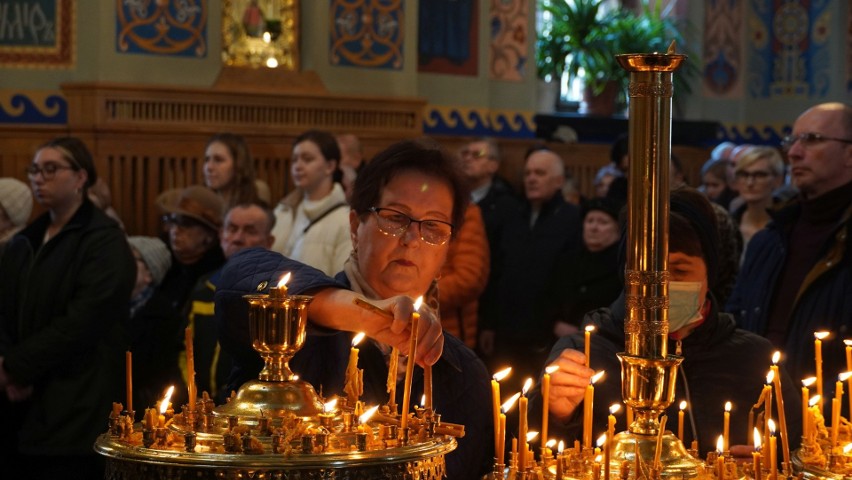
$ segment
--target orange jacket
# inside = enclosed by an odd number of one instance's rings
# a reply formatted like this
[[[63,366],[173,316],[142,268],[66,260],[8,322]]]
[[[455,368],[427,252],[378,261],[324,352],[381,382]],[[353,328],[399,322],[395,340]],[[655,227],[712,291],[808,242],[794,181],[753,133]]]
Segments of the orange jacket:
[[[478,300],[486,285],[489,276],[490,262],[490,252],[483,220],[479,207],[471,202],[466,210],[463,226],[454,233],[438,285],[438,294],[441,322],[444,330],[459,338],[470,348],[474,348],[476,343],[478,319]]]

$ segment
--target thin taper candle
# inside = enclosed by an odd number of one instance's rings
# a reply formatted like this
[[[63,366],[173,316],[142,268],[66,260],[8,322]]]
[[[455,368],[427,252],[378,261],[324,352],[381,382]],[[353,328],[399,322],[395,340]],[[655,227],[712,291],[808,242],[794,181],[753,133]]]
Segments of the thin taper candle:
[[[406,369],[403,398],[403,403],[401,413],[400,427],[403,432],[408,426],[408,417],[411,394],[411,390],[417,343],[417,338],[420,316],[416,311],[422,302],[422,297],[419,297],[415,303],[414,307],[415,311],[412,315],[411,320],[411,329],[408,360],[406,365]]]
[[[193,334],[191,327],[187,327],[185,330],[185,341],[186,361],[187,377],[188,395],[189,399],[188,406],[190,411],[195,411],[195,406],[197,393],[196,390],[194,360]]]
[[[815,363],[817,383],[817,393],[820,397],[819,404],[819,412],[824,415],[824,400],[823,383],[822,340],[828,336],[830,332],[824,331],[814,332]]]
[[[777,364],[780,359],[780,352],[776,351],[772,357],[772,364],[771,369],[773,373],[773,377],[777,410],[780,426],[780,432],[782,447],[782,458],[786,465],[791,465],[790,460],[789,442],[787,428],[786,417],[782,392],[781,378]]]
[[[133,412],[132,393],[132,352],[128,350],[125,355],[126,359],[126,392],[127,412]]]

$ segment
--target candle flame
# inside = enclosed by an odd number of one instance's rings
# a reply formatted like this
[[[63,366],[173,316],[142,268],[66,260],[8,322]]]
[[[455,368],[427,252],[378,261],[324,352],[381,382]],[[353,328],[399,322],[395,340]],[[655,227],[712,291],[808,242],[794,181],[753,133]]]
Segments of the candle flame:
[[[587,332],[591,332],[595,331],[595,326],[593,325],[588,325],[585,327],[585,331]]]
[[[811,397],[808,403],[809,406],[812,407],[817,404],[820,400],[821,396],[819,395],[813,395],[815,396]]]
[[[508,367],[494,374],[492,378],[496,381],[500,381],[507,377],[511,372],[512,371],[512,367]]]
[[[724,450],[724,439],[723,435],[720,435],[717,440],[716,447],[716,449],[719,455],[722,455]]]
[[[732,403],[729,401],[727,401],[724,406],[725,412],[730,412],[732,407]]]
[[[852,339],[844,339],[843,341],[846,346],[848,346],[852,347]]]
[[[526,435],[526,442],[528,442],[528,443],[535,439],[539,434],[539,432],[535,431],[528,431]]]
[[[591,377],[590,382],[592,385],[602,378],[605,373],[605,371],[601,370]]]
[[[766,378],[766,384],[768,385],[772,383],[774,379],[774,370],[770,370],[767,375]]]
[[[285,287],[289,280],[291,276],[291,272],[287,272],[287,273],[283,275],[277,285],[277,288],[280,288]]]
[[[419,311],[419,309],[423,302],[423,297],[421,294],[415,301],[413,307],[415,312]]]
[[[852,443],[847,443],[843,448],[843,452],[844,454],[848,454],[851,450],[852,452]]]
[[[809,387],[817,381],[816,377],[809,377],[807,378],[802,380],[802,383],[804,387]]]
[[[609,408],[609,411],[611,415],[613,415],[619,411],[621,407],[621,405],[617,403],[616,404],[612,404]]]
[[[602,460],[602,455],[597,455],[594,461],[598,463],[600,463]]]
[[[555,439],[551,439],[546,442],[545,446],[552,449],[556,444],[556,440]]]
[[[533,383],[533,379],[531,378],[527,378],[522,388],[522,395],[526,395]]]
[[[596,445],[599,447],[603,447],[607,440],[607,435],[608,434],[604,433],[596,440]]]
[[[159,410],[161,414],[165,414],[168,408],[170,399],[173,393],[175,387],[172,384],[167,390],[162,400],[161,399]]]
[[[520,392],[518,392],[511,396],[506,402],[502,404],[501,409],[502,413],[506,413],[513,407],[520,397]]]
[[[363,339],[365,337],[365,333],[363,332],[359,332],[352,340],[351,344],[353,348],[354,347],[357,346]]]
[[[679,405],[679,409],[681,410],[685,410],[687,407],[687,402],[684,400],[682,400]]]
[[[760,434],[759,430],[755,427],[754,426],[753,433],[753,439],[754,447],[755,451],[760,451],[761,447],[762,436]]]
[[[267,44],[271,42],[271,36],[270,32],[264,32],[262,38],[264,43],[268,43]]]
[[[337,404],[338,400],[337,398],[333,398],[332,400],[323,404],[323,412],[325,413],[329,413],[334,410]]]
[[[819,331],[814,333],[814,336],[816,340],[822,340],[829,336],[831,332],[827,331]]]
[[[838,381],[846,381],[851,375],[852,377],[852,372],[848,371],[846,372],[840,373],[838,376]]]
[[[557,452],[560,454],[562,454],[564,450],[564,441],[560,440],[557,445]]]
[[[366,424],[372,417],[375,414],[379,407],[379,405],[375,405],[377,406],[372,407],[364,412],[363,414],[359,416],[359,420],[360,424]]]
[[[776,430],[775,422],[771,419],[768,419],[767,421],[767,425],[770,431],[770,434],[773,435],[775,434]]]
[[[271,56],[266,60],[266,66],[269,68],[277,68],[279,64],[278,65],[278,61],[275,57]]]
[[[557,365],[551,365],[545,368],[545,373],[547,374],[551,374],[559,370],[560,367]]]
[[[421,402],[420,403],[421,407],[425,407],[426,400],[426,396],[425,393],[424,393],[421,398]]]
[[[775,351],[772,356],[771,360],[773,365],[777,365],[780,359],[781,353],[780,351]]]

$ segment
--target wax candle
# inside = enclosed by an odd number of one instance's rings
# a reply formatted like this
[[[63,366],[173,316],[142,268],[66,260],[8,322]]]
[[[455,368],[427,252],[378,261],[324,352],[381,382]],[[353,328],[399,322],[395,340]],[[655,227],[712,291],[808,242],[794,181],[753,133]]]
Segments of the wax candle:
[[[511,373],[512,368],[509,367],[494,374],[492,377],[491,385],[492,389],[492,399],[495,434],[495,452],[504,448],[503,444],[499,443],[498,421],[501,410],[500,402],[501,400],[499,382]]]
[[[528,378],[525,382],[523,386],[519,402],[519,423],[518,436],[522,441],[520,458],[518,470],[523,472],[526,466],[526,438],[528,426],[527,419],[528,400],[526,395],[533,382],[532,378]]]
[[[283,299],[287,296],[288,290],[286,285],[291,277],[291,272],[286,272],[288,273],[283,274],[277,285],[269,288],[269,294],[270,298],[279,300]]]
[[[424,370],[423,374],[424,382],[424,400],[423,405],[425,409],[429,410],[433,410],[433,391],[432,384],[433,386],[432,373],[432,365],[423,366]]]
[[[590,342],[591,334],[595,329],[595,325],[587,325],[584,330],[585,330],[584,335],[584,345],[585,349],[584,350],[585,354],[586,366],[590,368]]]
[[[633,408],[628,405],[627,407],[626,405],[626,420],[628,427],[633,424],[634,418],[634,413]]]
[[[558,443],[557,450],[556,475],[556,480],[563,480],[564,475],[563,470],[563,461],[564,443],[561,439]]]
[[[187,375],[188,397],[188,407],[190,411],[194,411],[197,396],[195,378],[194,356],[193,333],[191,327],[187,327],[185,330],[185,341],[186,363]]]
[[[716,463],[717,479],[720,480],[725,480],[724,457],[724,437],[720,435],[718,438],[716,447],[717,453]]]
[[[414,308],[415,311],[412,315],[411,322],[411,329],[408,360],[406,365],[406,369],[400,426],[403,431],[408,427],[408,417],[414,366],[417,343],[417,338],[420,316],[417,312],[423,301],[422,295],[415,301]]]
[[[803,387],[802,388],[802,397],[801,401],[802,405],[802,413],[803,435],[806,439],[808,436],[808,425],[809,409],[808,411],[809,403],[809,387],[816,381],[816,377],[810,377],[802,380]]]
[[[816,422],[817,416],[819,412],[819,407],[820,395],[816,395],[810,398],[808,403],[809,407],[809,439],[811,442],[815,441],[816,435],[817,434],[816,427]]]
[[[845,369],[849,372],[852,372],[852,340],[846,339],[844,341],[845,346],[846,362],[847,368]],[[852,375],[847,380],[848,384],[848,388],[850,392],[849,401],[849,415],[852,419]]]
[[[754,450],[752,454],[753,458],[754,480],[761,480],[761,452],[760,454],[761,446],[761,437],[758,429],[754,426],[753,433]]]
[[[775,434],[775,425],[773,421],[769,420],[768,424],[770,433],[769,442],[769,466],[770,476],[772,480],[777,480],[777,446]]]
[[[723,452],[728,452],[730,448],[730,439],[729,435],[730,431],[730,414],[732,405],[729,401],[725,403],[723,418]]]
[[[388,362],[388,373],[386,385],[389,396],[388,404],[392,414],[395,414],[395,408],[396,390],[398,374],[398,366],[399,352],[398,348],[393,347]]]
[[[678,438],[682,443],[684,439],[684,411],[687,406],[687,402],[684,400],[682,400],[679,405],[678,420]]]
[[[665,431],[667,420],[667,415],[662,415],[656,441],[654,462],[653,464],[654,468],[660,469],[661,467],[660,461],[662,450],[662,441]]]
[[[601,474],[601,460],[602,460],[600,455],[596,455],[594,459],[593,466],[593,480],[600,480]]]
[[[174,386],[170,386],[164,396],[160,403],[159,409],[158,426],[162,428],[165,426],[165,414],[170,406],[170,399],[172,395],[174,390]]]
[[[837,447],[837,443],[839,432],[839,427],[840,423],[837,419],[839,418],[840,403],[839,399],[836,397],[832,399],[832,408],[831,412],[832,416],[831,429],[831,442],[829,450],[830,451]]]
[[[777,364],[780,359],[780,351],[773,352],[771,369],[773,375],[776,403],[780,427],[780,432],[782,447],[783,462],[787,465],[791,465],[790,460],[789,443],[786,420],[786,413],[784,409],[784,405],[780,373]]]
[[[132,352],[128,350],[125,357],[126,359],[126,396],[127,412],[133,412],[132,393]]]
[[[358,369],[359,351],[357,346],[365,336],[364,332],[360,332],[352,339],[349,359],[345,374],[345,382],[344,389],[351,407],[355,407],[363,391],[363,371]]]
[[[497,451],[498,457],[498,464],[505,464],[504,459],[506,427],[506,415],[516,403],[520,397],[521,393],[518,392],[508,399],[501,407],[501,413],[499,421],[500,423],[500,433],[499,446]]]
[[[620,404],[614,404],[610,406],[610,415],[608,416],[607,429],[607,440],[605,450],[605,460],[604,465],[605,475],[604,473],[605,480],[610,480],[610,464],[612,457],[612,449],[614,445],[614,440],[616,420],[614,415],[620,408]]]
[[[822,399],[824,398],[823,386],[822,357],[822,340],[826,338],[831,333],[827,331],[814,332],[815,342],[814,340],[815,356],[815,361],[817,384],[817,394],[820,396],[819,407],[820,414],[824,412],[824,403]]]
[[[766,382],[764,386],[763,400],[764,404],[764,434],[765,440],[764,444],[769,445],[769,433],[768,424],[772,417],[772,385],[774,377],[774,373],[771,369],[767,375]]]
[[[545,372],[542,378],[541,396],[542,400],[542,420],[541,424],[542,444],[543,445],[547,442],[549,415],[549,397],[551,381],[551,374],[555,372],[560,368],[556,365],[552,365],[545,368]]]
[[[594,384],[605,373],[601,371],[591,377],[590,382],[586,389],[584,397],[584,411],[583,446],[587,448],[592,448],[592,424],[593,408],[594,388]]]

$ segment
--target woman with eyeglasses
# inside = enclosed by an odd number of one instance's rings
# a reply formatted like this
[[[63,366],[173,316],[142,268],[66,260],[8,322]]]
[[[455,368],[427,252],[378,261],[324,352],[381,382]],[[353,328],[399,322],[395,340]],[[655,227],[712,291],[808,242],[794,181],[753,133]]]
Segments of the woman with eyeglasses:
[[[387,386],[391,346],[407,355],[413,299],[428,293],[438,277],[470,199],[454,158],[433,144],[409,140],[387,148],[366,165],[356,179],[349,222],[352,252],[341,271],[333,278],[272,251],[252,249],[236,253],[223,268],[216,295],[216,316],[220,326],[220,342],[236,361],[230,382],[231,390],[256,377],[264,363],[251,347],[244,294],[257,291],[259,282],[274,286],[285,271],[293,273],[287,285],[290,294],[313,294],[308,313],[310,324],[317,330],[289,363],[293,370],[329,398],[343,393],[344,378],[353,332],[364,331],[371,340],[360,344],[359,368],[363,369],[363,401],[370,405],[388,403]],[[465,437],[458,439],[458,448],[447,457],[447,478],[480,478],[493,462],[493,427],[490,408],[490,378],[483,363],[460,340],[441,331],[435,308],[420,308],[421,318],[415,360],[419,366],[433,365],[434,408],[443,421],[465,425]],[[396,405],[402,405],[405,360],[400,359],[396,375]],[[392,314],[393,320],[352,304],[355,298],[364,299]],[[411,398],[418,405],[423,391],[422,369],[416,367]],[[436,305],[436,299],[426,297],[424,305]]]
[[[739,194],[743,204],[732,213],[732,217],[737,224],[743,240],[743,252],[754,234],[765,227],[770,220],[769,210],[774,202],[773,192],[782,185],[784,177],[784,162],[778,150],[772,147],[764,147],[754,146],[743,156],[738,160],[735,170],[735,177]]]
[[[28,478],[104,478],[102,459],[92,449],[93,442],[103,431],[104,422],[122,385],[124,351],[127,347],[122,329],[128,318],[127,302],[135,282],[135,262],[124,233],[117,223],[88,199],[87,191],[98,179],[92,155],[81,140],[62,136],[40,146],[27,170],[35,199],[46,211],[15,236],[7,246],[0,264],[0,433],[0,454],[5,471],[27,472]]]
[[[348,256],[351,246],[348,231],[349,206],[346,199],[346,195],[341,185],[342,173],[339,167],[341,155],[336,138],[326,131],[310,130],[298,136],[294,141],[291,162],[291,175],[296,189],[283,199],[275,208],[276,223],[272,233],[276,239],[271,249],[295,260],[303,262],[331,275],[339,271]]]

